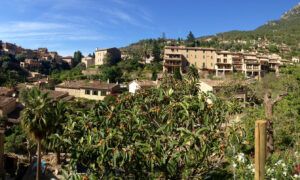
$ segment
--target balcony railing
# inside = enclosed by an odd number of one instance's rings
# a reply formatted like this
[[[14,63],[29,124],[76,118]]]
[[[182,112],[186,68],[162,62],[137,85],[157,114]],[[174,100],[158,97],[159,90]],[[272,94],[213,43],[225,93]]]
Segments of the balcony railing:
[[[164,65],[164,66],[168,66],[179,67],[183,65],[180,63],[169,63],[165,62]]]
[[[242,60],[232,60],[232,64],[243,64]]]
[[[245,62],[244,60],[245,64],[259,64],[259,61],[255,60],[245,60]]]
[[[182,57],[174,57],[164,56],[164,60],[170,60],[181,61],[182,59]]]

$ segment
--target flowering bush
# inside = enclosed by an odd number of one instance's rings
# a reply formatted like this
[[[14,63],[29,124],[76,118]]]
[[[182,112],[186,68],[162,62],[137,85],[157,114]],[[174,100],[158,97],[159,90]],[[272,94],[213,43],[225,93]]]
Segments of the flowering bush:
[[[266,160],[265,177],[269,178],[270,179],[295,179],[299,177],[299,175],[300,171],[298,170],[299,162],[299,155],[297,151],[296,152],[292,151],[287,151],[283,152],[278,152],[271,154],[269,154]],[[250,155],[252,154],[247,155],[241,152],[240,152],[235,155],[229,157],[232,167],[232,171],[237,178],[240,179],[253,179],[255,171],[254,166],[254,154]]]

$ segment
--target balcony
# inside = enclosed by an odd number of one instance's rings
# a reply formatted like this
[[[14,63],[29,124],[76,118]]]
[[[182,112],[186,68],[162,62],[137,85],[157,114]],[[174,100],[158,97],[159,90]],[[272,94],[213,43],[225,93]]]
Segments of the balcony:
[[[242,65],[234,65],[233,68],[233,70],[237,71],[241,71],[242,69]]]
[[[245,60],[245,62],[244,60],[245,64],[260,64],[259,61],[255,60]]]
[[[176,55],[178,54],[172,54],[168,55],[164,55],[164,60],[168,60],[181,61],[182,59],[182,55],[180,54]]]
[[[168,62],[164,62],[163,66],[164,64],[164,66],[175,67],[181,67],[182,65],[182,63],[176,63]]]
[[[234,60],[233,58],[232,63],[233,64],[243,64],[242,60]]]

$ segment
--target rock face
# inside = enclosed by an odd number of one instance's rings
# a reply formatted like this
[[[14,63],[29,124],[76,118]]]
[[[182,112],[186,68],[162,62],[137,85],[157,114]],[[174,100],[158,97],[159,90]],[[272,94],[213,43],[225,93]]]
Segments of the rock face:
[[[300,17],[300,2],[289,11],[284,13],[281,17],[281,19],[285,19],[292,18]]]

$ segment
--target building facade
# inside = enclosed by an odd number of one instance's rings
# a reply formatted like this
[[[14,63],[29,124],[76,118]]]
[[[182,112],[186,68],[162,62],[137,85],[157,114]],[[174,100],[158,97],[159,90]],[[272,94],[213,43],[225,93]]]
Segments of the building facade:
[[[35,70],[41,67],[42,66],[41,62],[35,59],[30,59],[26,58],[24,62],[20,62],[20,67],[21,67],[25,69],[31,70]]]
[[[117,63],[120,59],[121,61],[121,51],[119,49],[115,48],[110,48],[98,50],[100,49],[96,48],[95,55],[95,65],[102,65],[108,63],[104,61],[108,54],[110,55],[113,62],[113,63]]]
[[[62,57],[62,61],[63,61],[69,64],[70,67],[73,67],[73,57],[72,56],[68,56],[66,57]]]
[[[88,56],[83,58],[82,57],[81,62],[85,64],[87,68],[92,65],[95,65],[95,59],[92,57]]]
[[[258,77],[263,76],[270,70],[278,71],[279,66],[283,65],[283,63],[288,63],[289,61],[281,59],[281,57],[277,55],[262,56],[255,53],[251,53],[233,52],[217,50],[212,48],[189,47],[175,46],[167,46],[165,47],[163,68],[165,72],[174,73],[175,68],[179,68],[183,72],[187,72],[187,66],[193,65],[203,74],[216,74],[216,76],[222,76],[230,74],[232,72],[241,72],[247,76],[251,76]]]
[[[100,81],[92,81],[88,82],[82,81],[67,81],[62,83],[55,86],[55,91],[58,91],[67,92],[72,96],[79,98],[83,98],[95,100],[102,100],[108,95],[113,94],[118,92],[120,88],[119,84],[115,84],[109,83],[107,84]]]
[[[212,48],[202,48],[194,47],[172,46],[166,46],[164,50],[164,64],[163,66],[164,72],[170,72],[170,73],[174,72],[175,68],[180,68],[181,72],[185,72],[187,70],[186,67],[191,65],[195,65],[201,72],[206,73],[212,72],[215,71],[216,55],[216,50]]]

